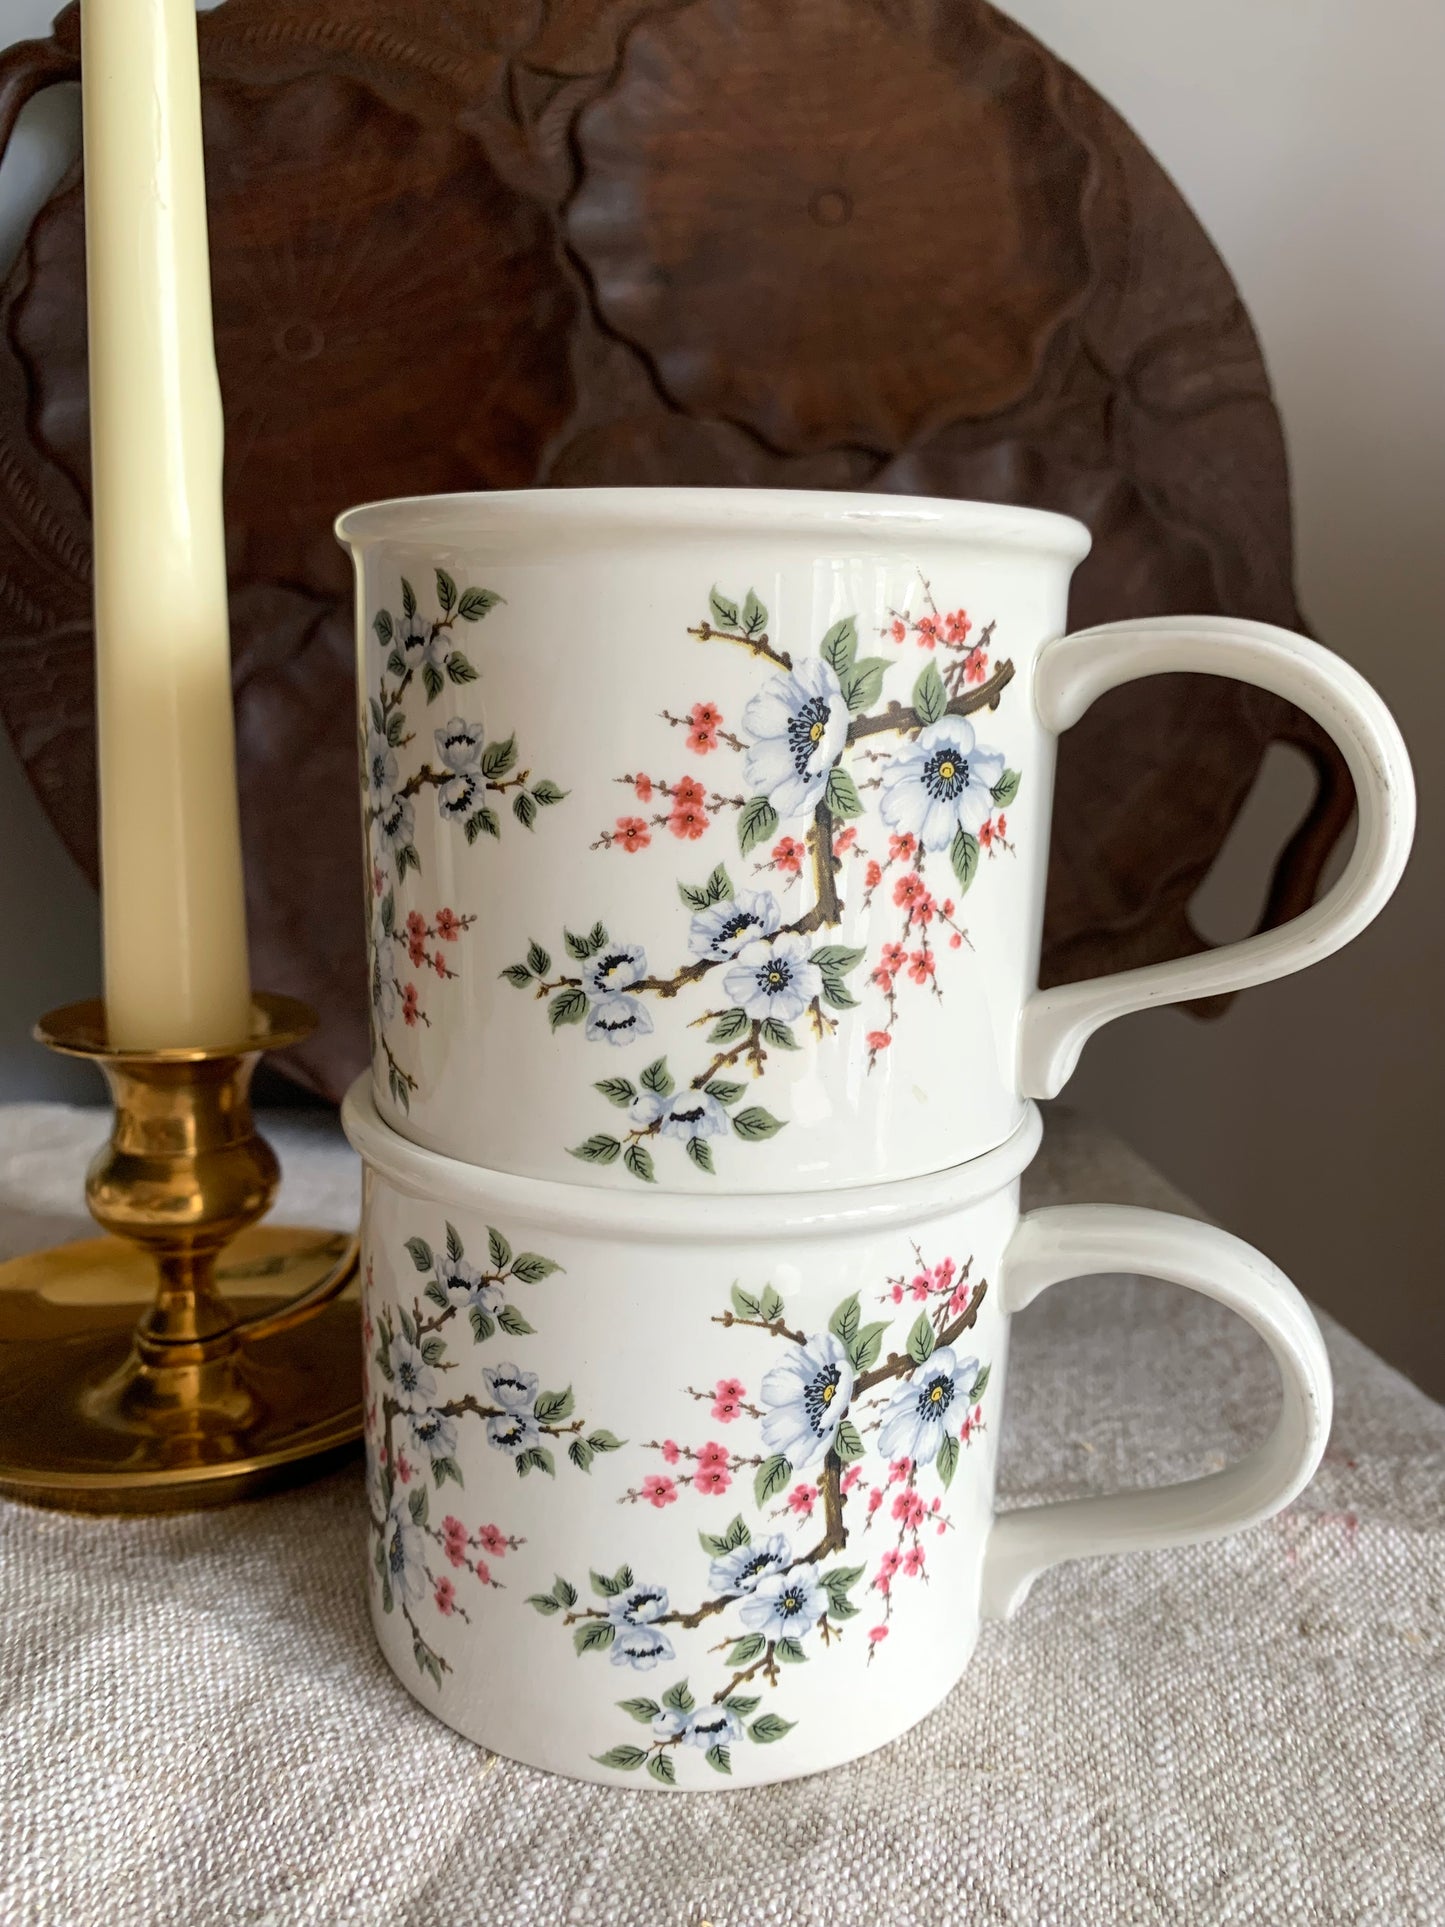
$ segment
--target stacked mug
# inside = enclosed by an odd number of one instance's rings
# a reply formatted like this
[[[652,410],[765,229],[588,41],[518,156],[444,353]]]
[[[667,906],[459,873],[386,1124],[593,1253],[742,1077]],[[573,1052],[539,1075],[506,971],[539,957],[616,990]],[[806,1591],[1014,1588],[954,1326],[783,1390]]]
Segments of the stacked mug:
[[[373,1062],[344,1107],[363,1162],[370,1601],[381,1648],[409,1690],[460,1732],[522,1762],[602,1783],[704,1789],[788,1779],[867,1752],[924,1718],[960,1678],[984,1617],[1007,1615],[1054,1561],[1210,1539],[1269,1517],[1309,1481],[1328,1433],[1332,1386],[1318,1328],[1296,1289],[1260,1255],[1220,1230],[1155,1212],[1096,1204],[1019,1213],[1019,1181],[1041,1138],[1035,1100],[1058,1092],[1092,1031],[1125,1011],[1257,984],[1327,955],[1369,923],[1396,885],[1411,840],[1413,789],[1400,734],[1368,684],[1316,644],[1256,623],[1208,618],[1124,622],[1065,637],[1067,583],[1089,540],[1075,521],[1021,509],[886,497],[731,491],[593,490],[462,496],[366,505],[337,524],[356,561]],[[1056,738],[1108,687],[1179,670],[1233,676],[1296,702],[1339,742],[1359,794],[1355,851],[1327,897],[1284,928],[1185,960],[1041,992],[1036,988]],[[1237,1310],[1271,1347],[1284,1389],[1274,1434],[1238,1465],[1184,1485],[993,1514],[1009,1318],[1049,1284],[1116,1270],[1187,1285]]]

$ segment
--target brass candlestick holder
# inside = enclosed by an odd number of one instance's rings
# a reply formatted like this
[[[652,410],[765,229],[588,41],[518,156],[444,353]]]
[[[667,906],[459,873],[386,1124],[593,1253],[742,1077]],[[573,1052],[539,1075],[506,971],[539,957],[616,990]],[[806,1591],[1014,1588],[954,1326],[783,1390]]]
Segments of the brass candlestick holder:
[[[315,1013],[295,999],[257,995],[251,1034],[231,1048],[122,1051],[108,1046],[104,1005],[98,1000],[57,1009],[37,1025],[36,1037],[56,1051],[93,1060],[105,1075],[116,1108],[112,1134],[86,1175],[86,1204],[109,1237],[56,1247],[0,1265],[0,1493],[33,1503],[96,1512],[155,1512],[222,1503],[324,1470],[360,1437],[362,1425],[356,1240],[322,1230],[258,1226],[280,1183],[277,1158],[255,1127],[248,1096],[259,1055],[296,1042],[315,1028]]]

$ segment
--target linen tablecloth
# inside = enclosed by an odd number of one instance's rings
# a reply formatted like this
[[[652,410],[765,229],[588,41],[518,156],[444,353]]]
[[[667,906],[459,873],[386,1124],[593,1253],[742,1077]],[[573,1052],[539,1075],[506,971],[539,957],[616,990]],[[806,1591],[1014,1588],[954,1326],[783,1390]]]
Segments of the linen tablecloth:
[[[4,1607],[0,1625],[0,1920],[8,1927],[334,1923],[603,1927],[940,1927],[940,1923],[1445,1922],[1445,1412],[1336,1326],[1325,1322],[1339,1392],[1332,1446],[1315,1484],[1286,1515],[1222,1545],[1062,1567],[1044,1577],[1013,1624],[987,1626],[967,1677],[936,1715],[896,1744],[850,1767],[784,1787],[678,1798],[576,1785],[492,1758],[431,1719],[396,1683],[375,1652],[363,1604],[364,1505],[358,1469],[252,1505],[164,1520],[91,1520],[0,1504]],[[1191,1294],[1123,1278],[1060,1286],[1016,1322],[1001,1483],[1006,1504],[1189,1476],[1238,1455],[1273,1421],[1274,1369],[1246,1326]],[[78,1201],[84,1156],[106,1129],[102,1112],[30,1104],[0,1112],[0,1256],[88,1230]],[[1093,1128],[1056,1111],[1029,1186],[1033,1203],[1102,1198],[1190,1209],[1143,1161]],[[342,1225],[356,1213],[355,1164],[329,1120],[289,1117],[267,1123],[287,1170],[282,1215]]]

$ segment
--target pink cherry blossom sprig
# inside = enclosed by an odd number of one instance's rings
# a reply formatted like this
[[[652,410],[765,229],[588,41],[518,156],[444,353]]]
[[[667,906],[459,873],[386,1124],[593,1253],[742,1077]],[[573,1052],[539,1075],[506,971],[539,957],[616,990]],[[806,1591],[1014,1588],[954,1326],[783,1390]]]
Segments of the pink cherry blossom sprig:
[[[442,1549],[451,1567],[468,1571],[485,1587],[500,1590],[503,1583],[494,1576],[492,1565],[527,1542],[522,1536],[505,1534],[493,1523],[470,1529],[453,1515],[446,1515],[440,1528],[427,1527],[427,1533]]]
[[[660,798],[668,806],[645,817],[630,813],[617,816],[613,829],[602,829],[589,848],[608,849],[617,846],[632,854],[651,845],[653,830],[665,828],[682,841],[698,840],[706,833],[714,817],[723,810],[743,809],[747,799],[741,795],[727,796],[715,790],[709,793],[703,784],[688,774],[672,782],[643,773],[627,773],[613,780],[630,788],[640,804],[647,805]]]
[[[740,753],[747,747],[741,738],[723,727],[724,718],[721,710],[711,701],[701,701],[693,704],[686,716],[678,716],[665,709],[660,712],[661,718],[673,727],[688,730],[687,747],[696,754],[705,755],[717,748],[720,741]]]
[[[890,1277],[880,1300],[897,1307],[907,1301],[930,1305],[930,1317],[936,1333],[968,1308],[973,1294],[970,1279],[972,1258],[958,1262],[948,1255],[933,1266],[928,1265],[916,1241],[913,1246],[917,1269],[909,1275],[900,1274]]]
[[[710,1416],[720,1423],[731,1423],[743,1414],[755,1419],[761,1419],[764,1415],[763,1408],[746,1400],[746,1388],[742,1381],[734,1377],[719,1378],[711,1391],[697,1389],[690,1386],[685,1388],[692,1399],[710,1404]]]
[[[755,1468],[763,1462],[760,1455],[747,1456],[730,1452],[727,1447],[712,1440],[697,1448],[682,1445],[671,1439],[645,1441],[645,1448],[658,1451],[668,1466],[689,1465],[691,1470],[647,1475],[641,1487],[630,1489],[619,1498],[619,1503],[649,1503],[659,1510],[677,1500],[680,1489],[690,1486],[701,1496],[720,1497],[728,1491],[736,1474],[747,1468]]]

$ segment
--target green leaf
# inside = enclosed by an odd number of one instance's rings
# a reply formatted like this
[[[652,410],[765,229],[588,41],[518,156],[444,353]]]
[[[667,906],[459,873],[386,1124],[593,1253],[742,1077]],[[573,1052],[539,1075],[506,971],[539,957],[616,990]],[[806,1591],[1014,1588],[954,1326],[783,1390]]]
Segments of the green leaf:
[[[500,824],[495,812],[490,806],[484,805],[465,820],[463,827],[466,840],[469,846],[474,843],[479,835],[484,833],[494,838],[500,838]]]
[[[738,1006],[721,1013],[709,1034],[707,1042],[726,1043],[734,1041],[747,1033],[750,1027],[750,1021],[745,1011]]]
[[[445,571],[438,567],[435,571],[435,583],[438,602],[444,615],[451,615],[457,605],[457,589],[453,578]]]
[[[545,977],[550,970],[552,961],[549,953],[534,940],[530,943],[526,962],[537,977]]]
[[[731,1120],[734,1132],[745,1141],[762,1141],[775,1135],[785,1126],[761,1106],[751,1106],[736,1114]]]
[[[532,975],[526,964],[515,964],[507,967],[500,974],[515,987],[522,988],[529,984],[532,980]]]
[[[988,1385],[991,1374],[991,1366],[985,1362],[974,1381],[969,1396],[969,1405],[976,1405],[981,1402]]]
[[[833,944],[819,946],[811,954],[811,960],[823,973],[844,974],[855,968],[866,955],[865,949]]]
[[[733,1309],[738,1315],[747,1318],[757,1318],[761,1316],[761,1306],[759,1298],[743,1291],[740,1286],[733,1284],[730,1294]]]
[[[695,1709],[696,1702],[688,1687],[688,1682],[684,1680],[665,1691],[662,1696],[662,1703],[665,1708],[687,1714]]]
[[[977,838],[971,833],[961,828],[955,833],[950,850],[950,859],[961,893],[966,893],[973,881],[977,871],[979,860],[979,846]]]
[[[398,1315],[403,1331],[403,1335],[410,1344],[416,1345],[418,1337],[416,1322],[410,1315],[405,1308],[401,1308]]]
[[[760,1695],[728,1694],[721,1703],[744,1719],[752,1714],[760,1703]]]
[[[429,705],[444,689],[444,677],[442,671],[429,661],[422,663],[422,681],[426,699]]]
[[[420,874],[421,867],[419,855],[413,843],[400,846],[396,853],[398,879],[404,878],[409,868]]]
[[[765,630],[769,612],[750,587],[744,601],[741,613],[741,625],[745,633],[751,638],[756,638]]]
[[[544,807],[552,806],[563,800],[569,793],[550,779],[543,779],[533,784],[531,794],[537,804]]]
[[[409,1494],[408,1507],[412,1521],[421,1527],[426,1524],[429,1510],[429,1498],[425,1487],[418,1487]]]
[[[593,1590],[601,1596],[616,1597],[633,1584],[634,1576],[631,1567],[624,1564],[611,1576],[593,1570],[589,1572],[589,1577]]]
[[[463,1259],[465,1254],[463,1241],[455,1227],[450,1221],[444,1221],[444,1225],[446,1237],[446,1247],[448,1258],[455,1262]]]
[[[417,1271],[423,1273],[430,1272],[434,1267],[434,1255],[428,1243],[419,1237],[406,1240],[406,1248]]]
[[[640,1081],[644,1089],[665,1097],[671,1095],[676,1087],[674,1081],[668,1070],[665,1056],[654,1061],[641,1072]]]
[[[784,1311],[784,1300],[773,1286],[769,1285],[764,1288],[759,1301],[761,1315],[765,1320],[772,1321],[781,1317]]]
[[[447,1456],[432,1460],[432,1473],[435,1484],[439,1487],[449,1479],[461,1486],[465,1484],[458,1464],[454,1458]]]
[[[920,1313],[909,1333],[906,1345],[907,1355],[919,1366],[925,1364],[935,1348],[935,1336],[928,1312]]]
[[[766,796],[756,796],[745,803],[738,820],[738,834],[741,853],[745,856],[759,843],[770,837],[777,828],[779,820],[775,809]]]
[[[851,615],[829,627],[820,644],[820,654],[841,680],[844,673],[854,665],[858,644],[856,619]]]
[[[533,827],[536,819],[537,807],[529,793],[524,790],[520,790],[514,795],[512,804],[513,814],[522,826],[529,829]]]
[[[659,1703],[654,1699],[639,1697],[625,1700],[617,1703],[621,1710],[640,1723],[649,1723],[661,1710]]]
[[[774,1656],[777,1661],[789,1664],[806,1663],[807,1655],[800,1641],[790,1636],[785,1636],[776,1642]]]
[[[876,1362],[881,1350],[882,1337],[887,1328],[887,1320],[864,1325],[848,1348],[850,1361],[856,1372],[866,1371]]]
[[[583,1437],[575,1437],[568,1446],[568,1457],[575,1467],[584,1473],[589,1470],[594,1454],[593,1449]]]
[[[393,634],[393,621],[389,611],[381,609],[374,618],[372,625],[380,645],[384,648],[391,644]]]
[[[455,685],[467,684],[478,680],[478,672],[467,656],[461,650],[454,650],[446,657],[445,666],[448,679]]]
[[[792,1474],[792,1464],[784,1454],[774,1454],[766,1458],[756,1475],[754,1488],[756,1504],[761,1507],[786,1486]]]
[[[839,819],[862,816],[863,805],[853,778],[839,766],[829,770],[825,793],[825,800],[828,808],[834,817]]]
[[[823,973],[823,1001],[832,1007],[843,1009],[857,1007],[858,1001],[840,978],[831,973]]]
[[[474,1305],[469,1308],[469,1321],[475,1343],[481,1343],[492,1337],[496,1328],[494,1320],[480,1306]]]
[[[618,1108],[625,1108],[633,1102],[637,1095],[636,1087],[626,1078],[618,1077],[611,1077],[596,1082],[593,1087]]]
[[[800,1048],[790,1027],[781,1021],[769,1018],[762,1021],[760,1032],[760,1041],[779,1049],[794,1050]]]
[[[538,1422],[545,1425],[558,1423],[572,1415],[575,1402],[573,1391],[569,1387],[561,1391],[543,1391],[535,1398],[534,1411]]]
[[[960,1453],[960,1445],[958,1439],[950,1433],[945,1436],[940,1443],[936,1458],[936,1465],[939,1477],[945,1489],[951,1485],[957,1466]]]
[[[736,1102],[746,1093],[747,1084],[719,1079],[710,1079],[703,1086],[705,1093],[713,1097],[726,1106]]]
[[[833,1449],[840,1461],[847,1463],[863,1458],[865,1451],[865,1447],[857,1428],[850,1419],[846,1418],[840,1422],[835,1436]]]
[[[655,1182],[655,1167],[651,1152],[640,1142],[633,1141],[625,1148],[623,1159],[625,1168],[635,1177],[641,1181],[651,1183]]]
[[[554,1579],[553,1593],[559,1603],[570,1609],[576,1605],[578,1600],[578,1594],[576,1588],[558,1574]]]
[[[415,594],[407,578],[401,577],[402,604],[404,617],[409,620],[415,615],[417,606]]]
[[[534,1334],[535,1330],[518,1308],[510,1304],[504,1304],[497,1316],[497,1321],[501,1329],[510,1336],[521,1336]]]
[[[569,1154],[583,1161],[596,1164],[609,1165],[616,1161],[622,1150],[620,1140],[604,1134],[595,1134],[578,1146],[571,1149]]]
[[[848,1592],[864,1575],[866,1567],[861,1565],[850,1567],[836,1567],[820,1575],[821,1582],[829,1593],[846,1596]]]
[[[735,629],[739,627],[739,612],[737,604],[722,596],[715,585],[709,595],[709,608],[714,621],[722,627]]]
[[[485,617],[493,607],[503,600],[497,593],[486,589],[470,587],[462,591],[457,612],[461,619],[473,623]]]
[[[880,698],[885,671],[890,667],[890,659],[881,657],[868,657],[860,660],[840,676],[840,684],[845,702],[850,712],[857,713],[866,709]]]
[[[406,724],[404,714],[399,710],[393,710],[387,721],[385,733],[389,744],[394,747],[399,745],[405,733]]]
[[[776,1714],[768,1713],[757,1718],[748,1729],[751,1738],[756,1742],[766,1744],[778,1741],[791,1731],[796,1723],[784,1720]]]
[[[407,666],[404,654],[399,647],[393,646],[387,658],[386,667],[388,672],[400,678],[406,676]]]
[[[443,1308],[449,1305],[449,1296],[447,1291],[437,1279],[432,1279],[425,1288],[423,1295],[430,1301]]]
[[[699,1539],[704,1549],[714,1558],[751,1543],[751,1534],[742,1515],[737,1514],[721,1536],[703,1532],[699,1533]]]
[[[600,1756],[592,1756],[595,1762],[609,1768],[631,1771],[641,1766],[648,1757],[648,1750],[628,1745],[616,1745]]]
[[[529,1250],[516,1254],[511,1267],[511,1275],[527,1284],[537,1283],[561,1268],[556,1262]]]
[[[746,1666],[763,1654],[767,1641],[761,1634],[749,1634],[741,1637],[733,1645],[725,1657],[724,1664],[731,1668]]]
[[[687,907],[700,911],[733,897],[734,887],[724,866],[720,864],[714,868],[704,885],[695,886],[679,883],[678,888],[682,900]]]
[[[720,1773],[731,1775],[731,1758],[729,1749],[726,1745],[717,1744],[707,1749],[704,1757],[707,1763]]]
[[[514,765],[517,756],[515,733],[507,737],[487,744],[483,750],[479,765],[482,774],[489,779],[501,778]]]
[[[647,1770],[650,1776],[660,1783],[666,1785],[674,1785],[676,1781],[676,1765],[670,1753],[654,1752],[649,1755],[647,1762]]]
[[[440,1363],[445,1356],[446,1342],[439,1333],[429,1333],[422,1339],[421,1350],[423,1359],[426,1364],[434,1366]]]
[[[576,960],[585,962],[592,954],[592,947],[587,937],[578,935],[564,928],[564,943],[569,955]]]
[[[551,1028],[555,1031],[558,1027],[582,1022],[588,1012],[588,1000],[581,988],[569,987],[560,991],[553,996],[548,1005],[548,1015]]]
[[[591,947],[594,952],[601,950],[608,941],[608,932],[602,923],[599,921],[594,923],[592,930],[589,934],[589,940]]]
[[[523,1477],[533,1470],[543,1470],[548,1476],[555,1477],[555,1467],[552,1454],[548,1449],[540,1447],[532,1447],[517,1456],[515,1463],[518,1474]]]
[[[525,1603],[529,1604],[542,1615],[547,1616],[554,1614],[561,1609],[558,1601],[550,1596],[542,1594],[528,1595]]]
[[[617,1450],[626,1442],[617,1438],[610,1430],[601,1428],[587,1433],[587,1442],[595,1452],[608,1452]]]
[[[389,935],[395,927],[395,908],[394,895],[393,891],[388,891],[381,904],[381,918],[384,931]]]
[[[918,677],[912,693],[912,706],[924,725],[930,725],[938,721],[947,710],[948,698],[946,686],[935,662],[930,661]]]
[[[510,1263],[512,1256],[512,1248],[508,1240],[495,1228],[488,1225],[488,1254],[491,1265],[498,1270],[504,1270]],[[450,1253],[451,1240],[449,1237],[449,1252],[454,1258],[462,1255],[459,1244],[456,1252]]]
[[[991,795],[996,806],[1003,808],[1013,803],[1018,793],[1021,780],[1020,772],[1006,768],[997,784],[992,787]]]
[[[857,1335],[861,1321],[859,1295],[855,1291],[838,1305],[829,1322],[829,1330],[847,1344]]]
[[[701,1170],[710,1175],[715,1175],[715,1165],[711,1147],[706,1139],[694,1136],[686,1140],[686,1153],[690,1160]]]

